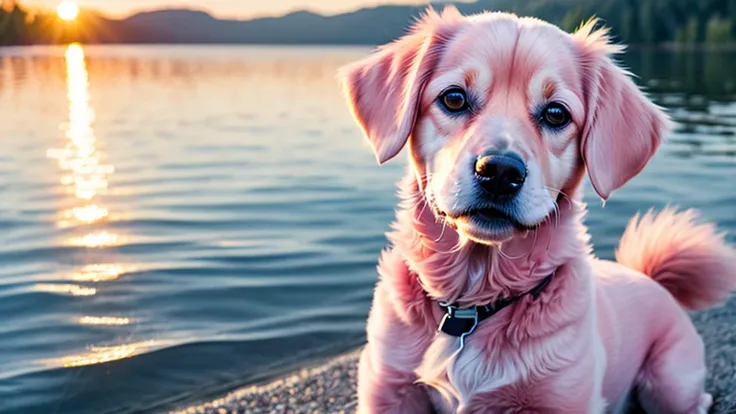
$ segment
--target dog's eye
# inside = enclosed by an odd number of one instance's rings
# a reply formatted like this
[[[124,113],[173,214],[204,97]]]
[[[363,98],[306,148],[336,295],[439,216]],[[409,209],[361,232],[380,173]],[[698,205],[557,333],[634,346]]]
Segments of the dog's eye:
[[[560,128],[565,126],[569,123],[571,118],[569,113],[565,107],[561,103],[552,102],[545,107],[542,112],[542,118],[543,122],[552,127],[556,128]]]
[[[456,113],[464,111],[469,108],[467,97],[465,91],[459,88],[451,88],[442,93],[439,98],[439,101],[443,108],[452,113]]]

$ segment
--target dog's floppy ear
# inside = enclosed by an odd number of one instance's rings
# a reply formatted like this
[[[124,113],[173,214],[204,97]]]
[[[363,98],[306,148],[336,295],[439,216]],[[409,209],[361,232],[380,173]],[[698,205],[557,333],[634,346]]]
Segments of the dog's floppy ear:
[[[593,187],[600,197],[605,200],[617,189],[622,186],[642,170],[657,150],[670,127],[670,121],[663,111],[648,99],[630,78],[628,73],[620,68],[611,60],[610,55],[623,51],[623,47],[610,44],[605,29],[593,30],[596,20],[591,20],[573,35],[573,41],[579,52],[584,98],[586,109],[586,119],[582,132],[581,153]]]
[[[445,31],[438,30],[441,23],[460,16],[455,8],[447,8],[441,16],[430,9],[422,20],[405,36],[378,49],[373,55],[340,69],[339,76],[346,96],[355,118],[372,146],[379,164],[386,162],[397,155],[406,143],[413,129],[419,107],[419,103],[423,89],[439,59],[441,46],[447,38]]]

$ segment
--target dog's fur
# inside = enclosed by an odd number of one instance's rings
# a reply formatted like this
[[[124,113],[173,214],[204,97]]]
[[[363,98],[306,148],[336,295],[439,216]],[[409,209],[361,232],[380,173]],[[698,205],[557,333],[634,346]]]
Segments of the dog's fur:
[[[361,356],[359,371],[359,413],[411,413],[446,412],[479,413],[534,412],[594,413],[623,411],[634,397],[648,413],[705,413],[712,402],[705,389],[704,347],[685,310],[700,309],[722,302],[736,286],[736,256],[712,225],[695,224],[695,213],[669,210],[633,219],[620,242],[616,262],[596,260],[590,252],[580,188],[586,170],[597,193],[604,199],[643,169],[670,126],[666,115],[646,98],[609,56],[621,50],[609,42],[605,32],[588,23],[572,35],[542,21],[501,13],[464,16],[450,6],[440,15],[430,9],[411,32],[365,59],[342,68],[340,75],[354,115],[382,164],[408,146],[411,166],[400,186],[401,201],[390,238],[392,246],[380,258],[379,279],[367,327],[368,343]],[[460,214],[477,203],[471,164],[486,148],[499,148],[521,154],[529,175],[507,213],[517,221],[514,229],[482,227]],[[470,306],[524,293],[552,273],[552,281],[537,299],[529,295],[481,323],[459,351],[459,339],[436,331],[443,313],[437,302],[444,301]],[[473,113],[450,117],[436,105],[438,95],[450,85],[462,85],[474,99]],[[535,114],[538,107],[552,100],[565,103],[573,121],[556,132],[541,127]]]

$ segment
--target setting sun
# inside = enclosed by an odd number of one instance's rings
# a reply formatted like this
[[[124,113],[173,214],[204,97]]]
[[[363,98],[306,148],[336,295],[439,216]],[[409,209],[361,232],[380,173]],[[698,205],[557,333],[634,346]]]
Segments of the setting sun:
[[[57,13],[60,19],[67,21],[72,21],[76,19],[79,13],[79,8],[74,2],[65,0],[60,3],[57,7]]]

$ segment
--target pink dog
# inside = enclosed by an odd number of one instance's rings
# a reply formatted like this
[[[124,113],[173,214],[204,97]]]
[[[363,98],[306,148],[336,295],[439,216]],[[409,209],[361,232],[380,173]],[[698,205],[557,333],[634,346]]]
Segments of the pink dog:
[[[621,240],[616,263],[593,258],[582,219],[585,212],[580,187],[586,170],[597,193],[604,199],[643,169],[658,147],[669,126],[668,118],[638,90],[634,83],[608,57],[621,49],[608,43],[605,30],[594,31],[592,22],[571,35],[539,20],[500,13],[464,16],[451,7],[440,15],[430,10],[409,34],[340,72],[354,116],[369,140],[380,164],[392,158],[407,144],[411,168],[401,187],[402,200],[390,238],[392,249],[383,253],[359,371],[359,413],[426,413],[433,412],[492,413],[527,412],[594,413],[624,411],[634,399],[651,413],[706,413],[713,400],[703,389],[706,376],[702,343],[685,310],[716,305],[736,289],[736,256],[711,225],[694,224],[695,213],[666,211],[633,219]]]

